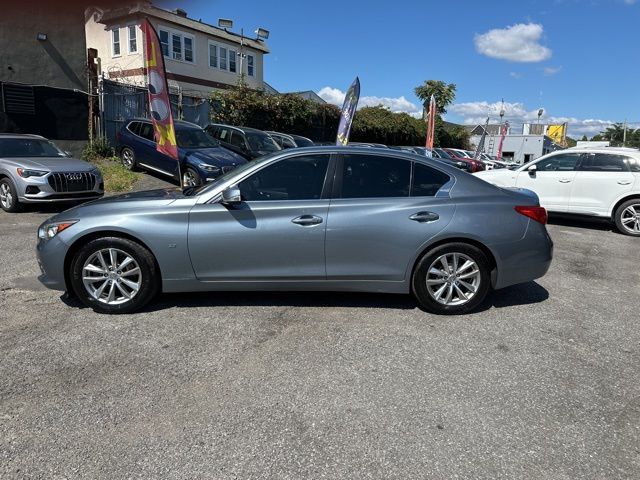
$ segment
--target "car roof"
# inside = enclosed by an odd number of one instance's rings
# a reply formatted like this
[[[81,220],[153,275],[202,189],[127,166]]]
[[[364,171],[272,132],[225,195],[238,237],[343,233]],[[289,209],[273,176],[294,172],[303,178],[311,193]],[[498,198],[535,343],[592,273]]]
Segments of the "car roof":
[[[575,147],[567,148],[568,149],[557,150],[551,153],[571,152],[574,153],[606,153],[631,154],[636,156],[640,156],[640,149],[625,147],[579,147]]]
[[[39,135],[33,134],[8,133],[0,133],[0,138],[8,138],[13,139],[28,138],[35,139],[48,140],[44,137]]]
[[[268,133],[262,130],[256,129],[256,128],[240,126],[234,126],[226,124],[222,124],[212,123],[207,126],[225,127],[226,128],[234,129],[245,133],[252,132],[263,133],[268,135]]]
[[[182,128],[192,128],[203,129],[199,125],[194,123],[181,120],[174,120],[174,126]],[[152,119],[147,118],[143,117],[133,117],[126,120],[125,119],[124,126],[134,121],[152,123]]]

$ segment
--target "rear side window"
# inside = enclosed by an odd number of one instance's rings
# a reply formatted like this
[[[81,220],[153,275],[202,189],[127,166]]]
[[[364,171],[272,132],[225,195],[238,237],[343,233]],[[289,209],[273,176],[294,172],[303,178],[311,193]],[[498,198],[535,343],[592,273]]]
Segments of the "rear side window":
[[[582,155],[582,159],[580,167],[580,171],[614,172],[629,171],[629,162],[632,160],[625,156],[603,153],[590,153]]]
[[[629,161],[629,166],[631,171],[634,172],[640,172],[640,160],[639,160],[636,158],[630,158]]]
[[[374,155],[356,154],[343,155],[342,198],[369,198],[392,197],[409,197],[411,169],[411,162],[401,159]]]
[[[536,169],[538,172],[545,171],[572,171],[576,169],[577,162],[579,158],[579,154],[559,154],[537,162],[536,165]]]
[[[414,165],[414,169],[413,182],[411,192],[411,197],[416,197],[435,196],[445,183],[446,184],[450,179],[450,177],[444,173],[440,171],[416,162]]]
[[[138,135],[150,141],[154,141],[154,134],[153,125],[149,123],[141,123]]]
[[[234,146],[242,148],[245,144],[244,138],[242,134],[236,131],[234,131],[231,136],[229,143]]]

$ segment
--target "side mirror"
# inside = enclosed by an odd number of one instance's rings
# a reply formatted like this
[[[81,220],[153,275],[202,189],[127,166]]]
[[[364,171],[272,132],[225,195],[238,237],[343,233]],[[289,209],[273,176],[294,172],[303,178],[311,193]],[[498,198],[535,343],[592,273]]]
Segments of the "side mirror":
[[[535,164],[528,167],[527,170],[530,176],[534,176],[536,174],[537,170],[537,166]]]
[[[233,186],[226,189],[222,192],[222,198],[221,203],[224,205],[235,205],[241,203],[241,194],[240,190],[237,186]]]

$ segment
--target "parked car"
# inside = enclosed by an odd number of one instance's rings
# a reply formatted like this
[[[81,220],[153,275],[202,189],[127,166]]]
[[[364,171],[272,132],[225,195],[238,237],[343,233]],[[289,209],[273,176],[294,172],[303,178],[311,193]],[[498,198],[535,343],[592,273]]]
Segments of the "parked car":
[[[131,170],[140,169],[150,170],[171,178],[186,187],[197,186],[214,179],[239,165],[246,163],[244,158],[223,147],[198,125],[182,121],[174,121],[180,166],[181,180],[178,171],[178,163],[172,158],[157,151],[152,121],[142,118],[126,120],[116,136],[116,149],[125,167]]]
[[[426,310],[442,314],[461,314],[478,306],[489,291],[544,276],[552,259],[552,242],[545,228],[546,212],[532,192],[501,189],[450,166],[394,150],[371,148],[346,148],[333,146],[285,150],[247,163],[203,187],[182,190],[170,189],[126,194],[68,210],[44,222],[39,228],[38,257],[43,272],[40,281],[50,288],[72,292],[87,306],[104,313],[127,313],[143,307],[159,292],[242,290],[339,290],[413,294]]]
[[[482,160],[486,167],[486,170],[498,169],[502,168],[506,168],[507,164],[506,163],[496,159],[483,152],[480,155],[480,160]]]
[[[573,148],[558,151],[545,155],[514,170],[503,169],[477,173],[478,177],[499,186],[527,188],[537,193],[543,206],[551,212],[557,212],[586,215],[611,219],[622,233],[634,236],[640,236],[640,150],[606,147],[597,149]]]
[[[279,146],[283,149],[289,148],[304,147],[314,146],[314,142],[307,138],[299,135],[290,134],[286,134],[278,132],[270,131],[266,131],[265,133],[269,134]]]
[[[471,172],[476,172],[481,171],[486,169],[486,167],[482,161],[471,158],[466,154],[464,150],[455,149],[447,148],[443,149],[453,160],[466,162],[470,166]]]
[[[227,125],[215,124],[211,124],[205,128],[207,132],[220,142],[223,146],[231,150],[247,159],[252,159],[281,150],[281,148],[268,133],[259,130],[246,127],[235,127]]]
[[[437,152],[436,153],[436,149],[429,149],[425,147],[421,147],[417,146],[413,147],[409,147],[401,146],[399,149],[412,152],[450,165],[465,171],[470,172],[472,167],[466,162],[453,160],[448,154],[446,157]]]
[[[95,166],[81,160],[75,159],[60,149],[52,142],[41,136],[21,134],[0,134],[0,207],[7,212],[19,212],[25,204],[91,200],[99,198],[104,195],[104,185],[101,173]]]

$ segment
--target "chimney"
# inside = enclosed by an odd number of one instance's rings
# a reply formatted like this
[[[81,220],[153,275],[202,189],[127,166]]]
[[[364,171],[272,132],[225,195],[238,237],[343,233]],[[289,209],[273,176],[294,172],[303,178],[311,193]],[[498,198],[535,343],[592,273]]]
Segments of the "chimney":
[[[181,17],[186,18],[187,18],[187,12],[184,10],[180,8],[177,8],[173,10],[173,13]]]

